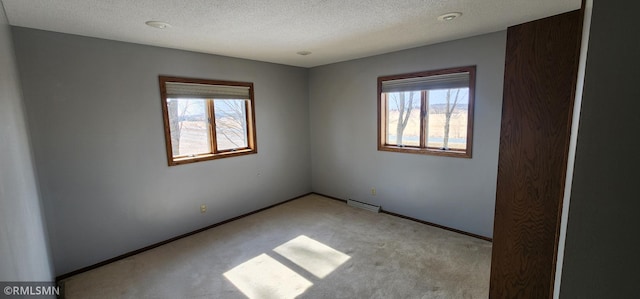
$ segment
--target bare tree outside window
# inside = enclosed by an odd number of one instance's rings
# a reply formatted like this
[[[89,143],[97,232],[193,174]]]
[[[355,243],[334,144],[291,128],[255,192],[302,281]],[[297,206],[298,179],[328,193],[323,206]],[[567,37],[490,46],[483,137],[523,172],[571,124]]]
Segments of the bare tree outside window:
[[[457,113],[456,107],[460,98],[460,89],[455,89],[455,96],[452,97],[453,94],[451,89],[448,89],[446,95],[446,106],[445,115],[444,134],[443,149],[449,149],[449,137],[451,117],[455,110]]]
[[[245,100],[214,100],[216,114],[215,118],[218,150],[226,150],[230,149],[243,148],[247,146],[247,134],[246,111]]]
[[[388,93],[388,100],[389,102],[388,109],[389,116],[388,135],[389,140],[395,140],[395,144],[399,146],[419,146],[420,102],[420,92],[399,92],[395,93]]]
[[[471,158],[471,154],[475,81],[475,66],[397,75],[378,77],[379,103],[379,133],[378,150]]]
[[[169,117],[173,156],[193,156],[198,154],[207,153],[211,151],[209,143],[208,124],[208,116],[206,100],[198,99],[169,99],[167,104],[169,112]]]
[[[167,99],[168,114],[170,126],[170,130],[172,150],[175,155],[179,155],[180,136],[181,130],[179,119],[180,119],[180,113],[178,107],[178,100],[174,99]]]
[[[463,149],[466,144],[467,113],[468,99],[468,88],[458,88],[456,89],[437,90],[429,92],[431,100],[429,108],[429,116],[432,120],[430,126],[429,145],[435,146],[443,150],[447,150],[452,148],[459,149]],[[450,147],[450,138],[454,138],[454,141]]]
[[[257,153],[255,130],[253,94],[253,83],[171,77],[159,76],[165,129],[165,136],[168,162],[170,166],[235,156]]]

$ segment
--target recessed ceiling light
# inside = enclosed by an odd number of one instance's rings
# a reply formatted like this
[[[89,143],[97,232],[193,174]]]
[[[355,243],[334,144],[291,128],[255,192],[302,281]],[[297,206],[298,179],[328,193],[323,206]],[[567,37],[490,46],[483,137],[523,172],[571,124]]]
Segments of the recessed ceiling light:
[[[157,28],[160,29],[165,29],[171,27],[171,25],[165,22],[159,21],[148,21],[144,23],[151,27]]]
[[[312,54],[312,52],[310,51],[298,51],[297,54],[302,56],[306,56]]]
[[[448,13],[438,16],[438,20],[441,21],[450,21],[459,17],[463,14],[459,12],[450,12],[452,13]]]

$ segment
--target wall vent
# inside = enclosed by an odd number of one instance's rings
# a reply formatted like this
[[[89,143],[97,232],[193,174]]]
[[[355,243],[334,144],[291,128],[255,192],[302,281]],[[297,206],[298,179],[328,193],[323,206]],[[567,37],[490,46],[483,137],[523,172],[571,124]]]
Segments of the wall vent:
[[[347,202],[348,205],[351,206],[363,209],[377,213],[380,211],[380,206],[378,206],[362,202],[350,199],[348,199]]]

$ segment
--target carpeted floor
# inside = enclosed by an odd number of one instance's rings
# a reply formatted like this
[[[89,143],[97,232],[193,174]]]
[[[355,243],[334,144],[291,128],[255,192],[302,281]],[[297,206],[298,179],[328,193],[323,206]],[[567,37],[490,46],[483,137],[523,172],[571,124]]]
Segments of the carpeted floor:
[[[276,207],[69,278],[63,281],[66,298],[324,298],[488,298],[491,246],[489,242],[388,215],[375,213],[350,207],[343,203],[316,195],[310,195]]]

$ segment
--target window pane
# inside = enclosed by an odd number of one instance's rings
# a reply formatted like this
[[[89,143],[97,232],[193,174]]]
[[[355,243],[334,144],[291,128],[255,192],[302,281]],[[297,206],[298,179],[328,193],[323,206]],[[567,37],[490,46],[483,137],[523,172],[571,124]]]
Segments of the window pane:
[[[221,151],[240,148],[244,148],[248,147],[247,138],[247,129],[246,104],[246,100],[230,100],[232,99],[220,100],[216,99],[214,102],[217,148]]]
[[[432,90],[428,91],[428,101],[429,105],[428,114],[428,131],[427,146],[443,149],[449,149],[466,150],[467,138],[469,98],[469,88],[458,88],[456,89],[448,89]]]
[[[173,157],[188,156],[211,153],[210,142],[209,126],[206,100],[196,99],[167,99],[167,103],[170,127]]]
[[[386,136],[387,144],[402,146],[420,146],[420,108],[421,104],[420,91],[416,92],[398,92],[386,93],[387,101],[387,132]]]

